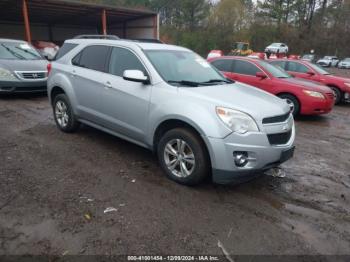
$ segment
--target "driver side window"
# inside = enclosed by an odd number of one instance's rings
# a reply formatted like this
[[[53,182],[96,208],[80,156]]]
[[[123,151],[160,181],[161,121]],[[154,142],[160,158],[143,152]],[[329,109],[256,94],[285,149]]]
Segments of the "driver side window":
[[[125,48],[113,47],[110,58],[109,67],[109,73],[114,75],[116,76],[123,77],[124,71],[127,70],[138,70],[142,71],[147,76],[147,72],[143,65],[135,54]]]
[[[256,76],[257,71],[258,72],[262,72],[258,67],[253,64],[252,63],[240,60],[236,60],[234,61],[233,72],[235,73],[245,75]]]

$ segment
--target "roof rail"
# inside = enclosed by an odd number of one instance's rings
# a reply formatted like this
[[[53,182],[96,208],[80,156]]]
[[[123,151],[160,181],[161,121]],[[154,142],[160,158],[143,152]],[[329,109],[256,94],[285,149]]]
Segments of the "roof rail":
[[[76,39],[100,39],[115,40],[119,40],[120,38],[118,36],[114,35],[79,35],[73,38]]]

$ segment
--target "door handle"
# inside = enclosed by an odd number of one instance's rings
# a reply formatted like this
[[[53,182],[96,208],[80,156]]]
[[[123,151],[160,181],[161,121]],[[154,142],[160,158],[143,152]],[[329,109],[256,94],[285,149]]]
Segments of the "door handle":
[[[76,76],[76,72],[77,71],[73,70],[71,76],[74,77]]]
[[[105,87],[108,88],[112,88],[112,84],[108,81],[105,83]]]

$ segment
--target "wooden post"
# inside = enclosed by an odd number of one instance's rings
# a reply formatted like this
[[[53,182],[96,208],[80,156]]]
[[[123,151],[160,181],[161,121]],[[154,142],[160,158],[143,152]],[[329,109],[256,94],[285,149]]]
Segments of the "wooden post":
[[[102,29],[103,35],[107,35],[107,18],[106,11],[104,8],[102,11]]]
[[[23,0],[22,5],[23,19],[24,17],[25,30],[26,38],[27,42],[31,43],[32,41],[31,33],[30,28],[29,18],[28,11],[27,1],[25,0]]]

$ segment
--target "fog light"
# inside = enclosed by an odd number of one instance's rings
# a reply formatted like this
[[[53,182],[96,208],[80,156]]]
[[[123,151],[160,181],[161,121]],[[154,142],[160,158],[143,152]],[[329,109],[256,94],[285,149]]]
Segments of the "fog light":
[[[241,152],[237,151],[233,153],[234,161],[236,166],[239,167],[244,167],[248,162],[248,153],[246,152]]]

